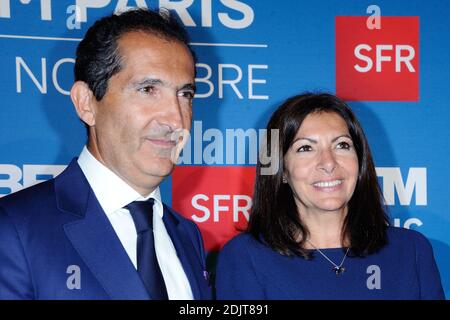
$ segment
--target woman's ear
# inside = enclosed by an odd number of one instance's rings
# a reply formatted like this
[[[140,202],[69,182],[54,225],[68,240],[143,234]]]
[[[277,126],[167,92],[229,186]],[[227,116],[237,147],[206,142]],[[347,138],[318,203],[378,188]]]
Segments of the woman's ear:
[[[86,83],[82,81],[78,81],[73,84],[70,93],[71,99],[75,107],[77,113],[80,119],[89,126],[94,126],[95,124],[96,107],[93,94]]]

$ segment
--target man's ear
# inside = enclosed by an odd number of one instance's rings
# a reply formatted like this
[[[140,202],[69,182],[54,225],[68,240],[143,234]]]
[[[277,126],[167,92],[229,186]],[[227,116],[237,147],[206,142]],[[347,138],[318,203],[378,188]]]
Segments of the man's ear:
[[[96,106],[94,101],[95,99],[92,92],[86,83],[82,81],[78,81],[73,84],[70,93],[71,99],[75,107],[77,113],[80,119],[89,126],[94,126],[95,124]]]

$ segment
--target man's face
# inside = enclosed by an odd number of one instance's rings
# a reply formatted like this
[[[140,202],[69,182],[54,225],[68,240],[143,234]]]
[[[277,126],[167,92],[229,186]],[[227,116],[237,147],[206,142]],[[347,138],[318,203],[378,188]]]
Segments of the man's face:
[[[143,195],[150,193],[174,169],[173,154],[180,146],[180,140],[175,138],[177,131],[190,130],[192,114],[192,100],[194,93],[194,81],[195,67],[193,59],[187,47],[177,41],[169,41],[151,34],[140,32],[130,32],[123,35],[118,41],[119,54],[122,58],[122,70],[109,79],[107,91],[103,99],[94,102],[95,124],[91,128],[89,148],[95,157],[124,180],[137,191]]]

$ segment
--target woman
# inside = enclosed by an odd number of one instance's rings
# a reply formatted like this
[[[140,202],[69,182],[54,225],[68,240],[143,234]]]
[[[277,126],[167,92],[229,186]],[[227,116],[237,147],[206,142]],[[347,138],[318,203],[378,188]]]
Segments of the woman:
[[[272,115],[267,130],[278,129],[279,157],[279,170],[275,175],[261,175],[262,164],[258,162],[252,213],[247,232],[231,240],[220,253],[217,269],[216,291],[218,299],[445,299],[430,243],[418,232],[388,226],[388,219],[384,210],[374,165],[369,147],[361,126],[348,106],[341,99],[329,94],[303,94],[289,99]]]

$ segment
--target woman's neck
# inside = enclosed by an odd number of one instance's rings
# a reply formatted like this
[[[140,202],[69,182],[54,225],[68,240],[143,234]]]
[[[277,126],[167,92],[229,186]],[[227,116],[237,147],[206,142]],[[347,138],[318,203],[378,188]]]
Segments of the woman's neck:
[[[303,223],[307,228],[309,232],[309,243],[306,244],[307,248],[314,249],[314,247],[319,248],[336,248],[348,245],[342,242],[342,228],[346,214],[346,210],[334,211],[333,212],[329,211],[312,212],[309,210],[302,210],[300,217]]]

